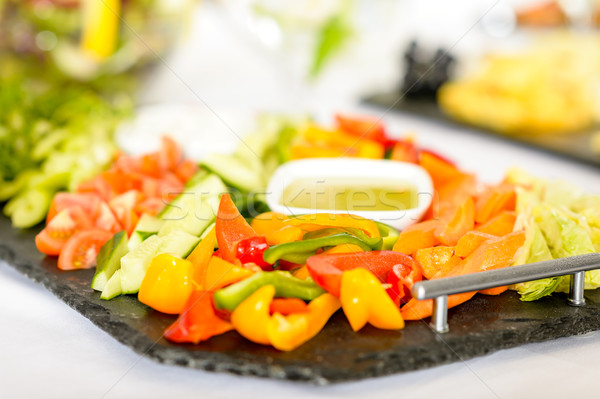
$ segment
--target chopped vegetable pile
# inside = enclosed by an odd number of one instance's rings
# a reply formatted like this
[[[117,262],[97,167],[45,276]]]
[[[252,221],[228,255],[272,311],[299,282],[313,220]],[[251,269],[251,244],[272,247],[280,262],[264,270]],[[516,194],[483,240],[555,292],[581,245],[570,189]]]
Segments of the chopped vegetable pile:
[[[129,103],[120,105],[112,103],[90,90],[78,85],[61,85],[16,78],[0,77],[0,174],[0,201],[9,201],[4,208],[4,214],[11,217],[14,227],[24,228],[34,226],[43,220],[55,192],[62,189],[72,190],[85,180],[94,176],[104,169],[117,151],[111,139],[114,126],[128,111]]]
[[[195,344],[233,330],[250,341],[285,351],[293,350],[318,334],[337,311],[342,310],[352,330],[358,331],[368,324],[380,329],[394,330],[403,329],[406,321],[431,317],[433,301],[412,299],[411,288],[417,281],[456,276],[531,262],[598,251],[600,244],[600,197],[587,195],[517,172],[510,172],[504,181],[494,185],[483,184],[450,161],[431,151],[418,148],[411,140],[391,140],[380,122],[372,119],[337,116],[337,126],[333,131],[303,120],[299,122],[281,118],[266,118],[259,133],[250,136],[235,154],[210,156],[198,167],[190,160],[183,160],[180,147],[167,138],[158,152],[139,157],[119,155],[108,170],[79,185],[75,193],[58,193],[54,198],[45,227],[35,240],[41,252],[58,256],[58,267],[65,270],[97,266],[92,286],[106,300],[129,294],[156,311],[177,316],[163,334],[169,341]],[[250,195],[249,191],[266,186],[266,180],[277,165],[294,158],[344,155],[381,158],[418,164],[428,172],[434,184],[435,198],[424,219],[400,232],[387,225],[354,215],[321,213],[301,215],[286,215],[269,211],[260,195]],[[524,300],[534,300],[566,287],[565,277],[515,285]],[[448,296],[449,307],[466,302],[478,293],[474,292]],[[586,289],[600,286],[600,271],[586,272]],[[485,295],[499,295],[510,287],[499,287],[478,292]]]
[[[79,185],[74,193],[62,192],[56,194],[52,200],[47,218],[47,226],[35,237],[38,250],[44,254],[58,256],[58,267],[63,270],[69,270],[94,266],[99,249],[115,234],[123,230],[130,235],[142,215],[146,217],[155,215],[164,208],[171,193],[179,193],[184,189],[184,185],[196,171],[197,166],[189,160],[182,160],[182,152],[180,147],[170,139],[164,137],[161,151],[138,158],[121,155],[117,157],[110,169]]]

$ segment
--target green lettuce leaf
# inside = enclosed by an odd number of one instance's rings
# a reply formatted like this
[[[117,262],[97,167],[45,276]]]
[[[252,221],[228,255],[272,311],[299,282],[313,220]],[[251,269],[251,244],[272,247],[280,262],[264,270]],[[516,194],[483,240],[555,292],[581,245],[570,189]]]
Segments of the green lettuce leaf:
[[[564,182],[556,183],[534,177],[518,169],[512,169],[507,176],[508,181],[517,185],[517,200],[516,209],[518,214],[515,229],[525,229],[526,237],[524,245],[516,254],[513,265],[524,264],[596,252],[600,250],[600,195],[584,195],[579,189]],[[562,276],[518,284],[511,287],[519,292],[522,301],[530,301],[538,299],[555,291],[568,293],[570,282],[570,276]],[[585,273],[585,289],[593,289],[600,287],[600,269]]]

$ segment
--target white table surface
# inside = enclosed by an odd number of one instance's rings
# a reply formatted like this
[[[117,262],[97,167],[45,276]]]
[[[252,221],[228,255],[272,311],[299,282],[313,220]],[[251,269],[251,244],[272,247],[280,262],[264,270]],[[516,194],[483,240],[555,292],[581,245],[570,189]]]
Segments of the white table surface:
[[[355,398],[427,398],[436,396],[450,398],[565,398],[576,392],[582,397],[597,397],[600,350],[600,332],[505,350],[483,357],[426,370],[350,383],[322,387],[247,377],[240,377],[162,365],[141,357],[116,341],[40,286],[28,280],[5,263],[0,261],[0,398],[162,398],[166,397],[237,398],[245,397],[278,398],[334,397]],[[267,64],[227,32],[213,8],[209,7],[196,16],[201,23],[187,42],[166,61],[169,66],[160,68],[142,92],[142,100],[150,102],[199,101],[191,89],[210,105],[266,109],[281,106],[282,93],[265,69]],[[482,180],[492,182],[500,180],[506,168],[517,165],[539,176],[565,179],[596,193],[600,192],[600,172],[596,169],[483,136],[477,136],[455,129],[390,113],[383,118],[394,133],[415,132],[421,143],[452,157],[464,168],[478,173]],[[350,87],[334,93],[329,91],[344,74],[331,73],[323,89],[328,92],[310,105],[321,115],[330,115],[333,110],[359,110],[381,116],[381,110],[355,106],[351,100],[364,88]],[[383,72],[372,81],[393,78],[393,68],[388,68],[387,75]],[[374,77],[365,72],[363,82]]]

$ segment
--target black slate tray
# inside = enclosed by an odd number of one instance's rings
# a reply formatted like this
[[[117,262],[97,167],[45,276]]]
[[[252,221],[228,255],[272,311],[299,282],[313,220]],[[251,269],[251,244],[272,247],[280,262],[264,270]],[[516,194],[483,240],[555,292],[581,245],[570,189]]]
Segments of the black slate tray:
[[[97,293],[89,288],[93,270],[65,272],[58,270],[54,259],[45,257],[36,250],[33,238],[38,230],[22,231],[12,229],[8,219],[0,216],[0,257],[26,276],[41,284],[70,306],[120,342],[138,353],[163,363],[220,372],[300,381],[321,384],[379,376],[425,368],[475,357],[506,348],[600,330],[600,290],[586,292],[587,306],[581,308],[568,306],[564,296],[556,295],[531,303],[520,302],[514,292],[508,292],[496,297],[479,296],[449,312],[450,333],[440,335],[432,331],[425,322],[408,322],[406,328],[400,331],[382,331],[367,326],[358,333],[353,333],[342,313],[338,312],[319,335],[295,351],[284,353],[269,347],[252,344],[233,331],[198,345],[173,345],[161,337],[162,333],[175,317],[160,314],[138,302],[134,296],[120,297],[111,301],[102,301]]]
[[[504,135],[494,131],[464,124],[454,120],[443,113],[433,99],[425,98],[401,98],[400,93],[382,93],[365,98],[363,102],[386,108],[390,108],[394,111],[421,117],[445,124],[461,127],[461,131],[470,132],[474,134],[486,134],[499,139],[523,145],[530,148],[561,156],[573,160],[600,167],[600,154],[593,151],[590,145],[590,141],[593,133],[589,131],[564,135],[549,135],[545,136],[527,135]]]

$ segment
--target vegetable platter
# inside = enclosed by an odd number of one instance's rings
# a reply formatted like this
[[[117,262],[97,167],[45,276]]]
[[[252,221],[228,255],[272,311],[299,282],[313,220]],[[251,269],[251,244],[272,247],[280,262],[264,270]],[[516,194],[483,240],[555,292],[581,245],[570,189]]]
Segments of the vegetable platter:
[[[8,219],[1,219],[2,257],[19,270],[39,282],[111,335],[136,351],[162,362],[217,371],[323,383],[369,377],[433,366],[488,353],[498,349],[600,329],[600,295],[594,290],[586,290],[586,308],[563,307],[566,278],[555,278],[475,293],[454,295],[449,297],[451,333],[440,336],[425,322],[431,314],[431,302],[411,298],[410,289],[415,282],[594,252],[599,244],[598,197],[553,185],[519,171],[510,171],[504,181],[495,185],[482,185],[473,174],[461,170],[443,156],[417,146],[412,139],[390,140],[383,125],[368,119],[338,116],[334,130],[303,120],[269,117],[235,154],[207,156],[199,166],[183,157],[180,146],[165,137],[160,151],[137,157],[118,154],[109,168],[70,192],[55,195],[44,227],[23,231],[9,228]],[[314,213],[287,215],[268,211],[259,189],[280,163],[317,154],[325,157],[355,156],[418,164],[431,175],[437,197],[422,220],[401,232],[370,219],[344,214]],[[586,273],[586,289],[600,286],[597,270]]]

